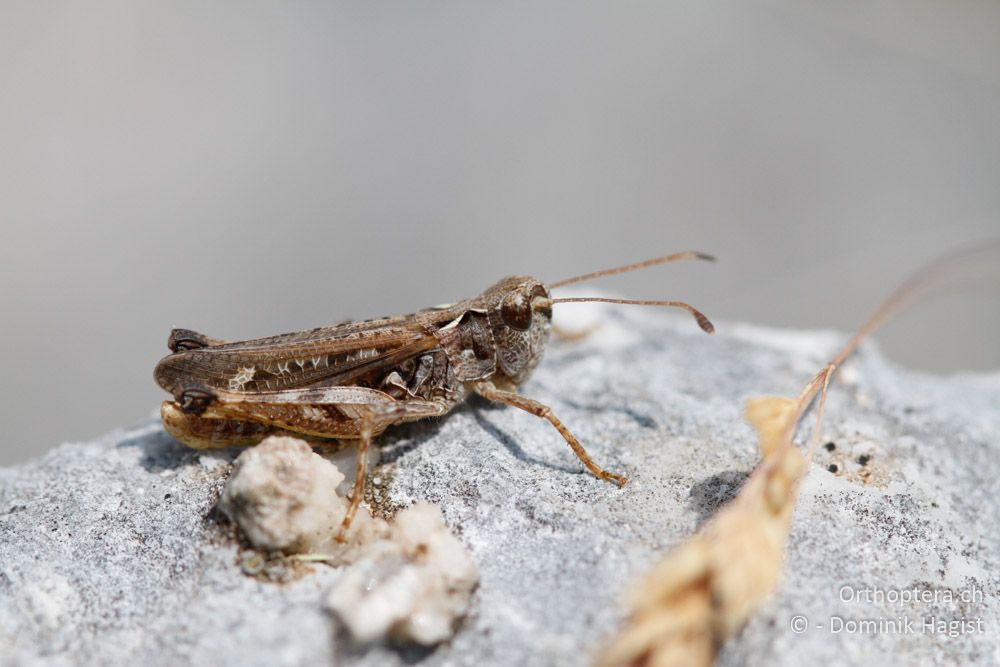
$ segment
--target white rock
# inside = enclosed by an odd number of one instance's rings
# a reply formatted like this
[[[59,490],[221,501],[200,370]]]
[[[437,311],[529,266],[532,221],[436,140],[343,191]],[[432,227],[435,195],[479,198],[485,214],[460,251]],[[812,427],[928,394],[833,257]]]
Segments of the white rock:
[[[351,568],[333,589],[327,599],[327,607],[338,616],[356,641],[369,642],[390,635],[397,639],[409,640],[426,645],[436,644],[451,637],[457,622],[467,611],[470,595],[478,580],[475,564],[462,543],[450,533],[438,509],[427,503],[418,503],[395,516],[388,539],[372,545],[362,560]]]
[[[264,551],[282,551],[286,553],[316,552],[330,545],[347,508],[347,501],[336,492],[344,476],[333,464],[317,454],[302,440],[286,437],[269,437],[256,446],[245,450],[235,461],[233,473],[220,498],[219,508],[243,530],[252,545]]]
[[[337,492],[344,476],[333,463],[315,453],[306,442],[290,437],[271,437],[242,453],[236,460],[218,505],[240,528],[254,546],[266,552],[305,553],[328,553],[345,571],[326,601],[358,642],[369,642],[391,636],[430,646],[450,638],[459,619],[465,614],[472,589],[478,580],[475,565],[462,543],[449,532],[437,507],[422,502],[399,512],[390,526],[370,515],[363,504],[354,518],[346,546],[334,542],[350,500]]]

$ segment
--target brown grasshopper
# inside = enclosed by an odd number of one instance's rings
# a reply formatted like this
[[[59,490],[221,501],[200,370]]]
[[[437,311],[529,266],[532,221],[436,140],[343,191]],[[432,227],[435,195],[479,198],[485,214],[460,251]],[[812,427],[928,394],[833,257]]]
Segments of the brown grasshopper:
[[[164,428],[181,443],[200,449],[255,444],[270,434],[289,434],[314,440],[358,439],[357,470],[350,504],[337,539],[342,542],[363,496],[367,454],[372,439],[391,425],[444,415],[471,393],[521,409],[551,422],[587,469],[598,478],[624,485],[627,478],[602,469],[547,406],[516,393],[540,361],[550,330],[553,304],[588,301],[678,307],[689,311],[706,333],[715,331],[707,317],[688,304],[675,301],[592,298],[551,298],[549,289],[681,259],[713,259],[701,253],[685,252],[562,280],[548,286],[531,277],[517,276],[503,279],[478,296],[454,304],[427,309],[412,314],[337,325],[239,342],[220,341],[186,329],[173,329],[167,341],[172,353],[160,361],[153,372],[157,383],[174,397],[160,406]]]

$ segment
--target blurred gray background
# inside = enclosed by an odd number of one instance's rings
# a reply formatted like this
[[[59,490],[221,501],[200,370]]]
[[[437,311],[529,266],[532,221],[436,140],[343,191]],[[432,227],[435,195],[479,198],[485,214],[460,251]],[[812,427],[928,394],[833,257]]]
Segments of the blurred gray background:
[[[604,281],[598,287],[635,297],[688,298],[720,322],[746,320],[774,326],[851,329],[906,273],[945,250],[1000,234],[1000,3],[976,0],[859,2],[475,3],[20,2],[0,1],[0,261],[2,464],[20,461],[65,440],[80,440],[148,417],[164,396],[150,378],[172,324],[222,337],[243,338],[414,309],[476,293],[504,274],[526,273],[550,280],[691,247],[719,255],[718,265],[673,265]],[[918,306],[877,335],[884,350],[898,363],[938,372],[999,368],[1000,290],[994,287]]]

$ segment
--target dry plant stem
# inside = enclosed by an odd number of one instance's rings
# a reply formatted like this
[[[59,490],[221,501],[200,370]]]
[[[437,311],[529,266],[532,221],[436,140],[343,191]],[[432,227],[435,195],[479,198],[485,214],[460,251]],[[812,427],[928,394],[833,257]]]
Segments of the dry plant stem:
[[[627,600],[630,616],[615,638],[607,645],[597,661],[601,667],[678,666],[711,665],[720,646],[744,624],[777,583],[795,501],[819,440],[827,390],[836,371],[865,338],[910,302],[983,248],[962,252],[933,263],[902,284],[873,313],[828,364],[811,379],[797,399],[766,397],[748,401],[746,415],[757,430],[762,459],[736,498],[686,542],[670,552],[652,571],[642,578]],[[817,417],[805,459],[792,444],[796,428],[818,394]],[[985,248],[992,253],[1000,249],[999,242]]]

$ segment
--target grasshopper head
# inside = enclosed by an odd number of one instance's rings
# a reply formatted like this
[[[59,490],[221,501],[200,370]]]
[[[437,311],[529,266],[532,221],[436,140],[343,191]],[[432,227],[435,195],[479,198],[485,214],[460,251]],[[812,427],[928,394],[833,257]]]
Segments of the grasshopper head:
[[[551,329],[551,300],[546,286],[535,278],[520,276],[504,278],[484,293],[490,325],[497,348],[497,369],[517,386],[523,383],[540,360]]]

